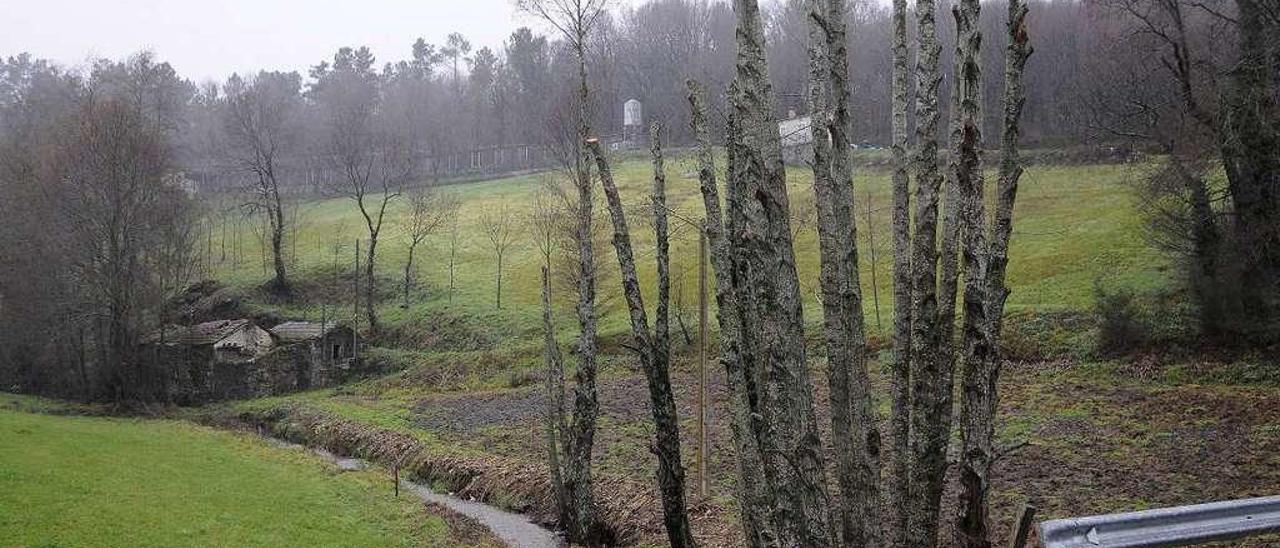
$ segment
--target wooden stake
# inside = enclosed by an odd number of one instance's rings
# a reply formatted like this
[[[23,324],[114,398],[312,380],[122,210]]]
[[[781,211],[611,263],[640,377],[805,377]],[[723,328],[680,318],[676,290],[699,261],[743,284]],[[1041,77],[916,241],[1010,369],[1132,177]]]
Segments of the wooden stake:
[[[355,243],[353,281],[354,289],[353,298],[354,296],[353,317],[358,321],[360,310],[360,239],[356,238]]]
[[[707,268],[707,240],[704,223],[699,229],[699,347],[698,384],[698,462],[699,494],[705,498],[708,494],[707,461],[708,457],[707,424],[708,415],[707,408],[707,373],[706,362],[708,329]]]

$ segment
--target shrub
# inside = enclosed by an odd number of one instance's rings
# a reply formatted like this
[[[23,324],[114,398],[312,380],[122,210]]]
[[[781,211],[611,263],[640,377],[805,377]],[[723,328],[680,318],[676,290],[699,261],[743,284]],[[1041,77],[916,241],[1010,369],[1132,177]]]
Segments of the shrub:
[[[1094,288],[1098,331],[1097,348],[1099,354],[1106,356],[1115,356],[1142,350],[1150,346],[1152,327],[1146,322],[1137,298],[1133,291],[1128,289],[1108,290],[1095,281]]]

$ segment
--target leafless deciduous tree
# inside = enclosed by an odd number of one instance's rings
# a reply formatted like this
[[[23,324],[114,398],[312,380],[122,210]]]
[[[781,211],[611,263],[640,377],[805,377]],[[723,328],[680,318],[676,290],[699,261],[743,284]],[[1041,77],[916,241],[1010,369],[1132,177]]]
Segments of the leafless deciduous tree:
[[[563,461],[563,489],[569,502],[562,507],[561,520],[571,541],[591,545],[609,542],[609,534],[596,515],[591,475],[591,460],[598,406],[595,380],[597,335],[594,241],[593,237],[594,207],[589,160],[584,148],[590,133],[590,117],[591,97],[587,70],[589,42],[611,0],[520,0],[516,3],[521,9],[547,22],[559,32],[572,49],[577,66],[576,120],[577,137],[574,141],[571,169],[578,192],[577,233],[579,268],[577,313],[581,330],[577,351],[579,362],[576,374],[573,421],[568,432],[564,432],[568,450]]]
[[[756,434],[758,424],[755,420],[748,382],[750,377],[743,361],[743,332],[730,267],[730,247],[722,210],[706,115],[707,108],[702,87],[692,80],[688,82],[691,129],[696,139],[698,173],[706,216],[705,228],[716,284],[717,317],[720,327],[721,364],[725,368],[730,397],[731,429],[737,456],[739,505],[745,540],[748,546],[758,547],[778,545],[771,516],[775,495],[765,477],[763,458]]]
[[[870,384],[867,372],[864,315],[859,276],[850,152],[848,147],[851,125],[849,102],[847,43],[843,0],[809,0],[809,93],[813,147],[812,163],[821,267],[821,289],[828,368],[832,433],[839,490],[839,539],[845,546],[878,546],[880,541],[879,512],[880,503],[879,472],[880,437],[872,411]]]
[[[652,197],[655,219],[658,296],[654,330],[650,330],[640,286],[624,209],[608,163],[597,140],[588,141],[589,151],[595,159],[614,227],[613,242],[622,275],[623,290],[629,311],[635,350],[639,356],[648,384],[655,431],[655,452],[658,458],[657,478],[662,500],[664,519],[669,541],[673,547],[695,547],[684,499],[684,471],[680,456],[680,441],[678,419],[669,376],[670,351],[669,336],[669,276],[668,241],[665,201],[665,178],[658,125],[654,124],[651,139],[654,162],[654,192]]]
[[[507,253],[518,240],[520,231],[519,218],[512,213],[505,203],[496,207],[487,209],[481,213],[479,221],[481,229],[495,258],[496,267],[495,308],[502,309],[502,284],[504,260]]]
[[[434,188],[426,187],[411,192],[408,197],[409,208],[404,226],[404,236],[407,246],[407,255],[404,270],[403,288],[404,306],[409,306],[411,284],[413,279],[415,251],[419,245],[455,216],[460,203],[456,196],[444,193]]]
[[[889,425],[891,445],[890,460],[887,470],[890,485],[887,490],[888,512],[886,519],[886,540],[893,546],[905,546],[910,499],[909,466],[911,339],[912,313],[910,231],[910,164],[908,150],[908,107],[910,80],[906,0],[894,0],[892,6],[892,78],[891,103],[893,168],[892,181],[892,202],[894,313],[891,416]]]
[[[939,84],[941,79],[938,65],[940,49],[935,18],[937,6],[932,0],[922,0],[916,4],[918,47],[916,78],[918,85],[916,99],[917,138],[914,165],[917,187],[917,199],[911,261],[913,306],[912,310],[910,456],[908,475],[911,489],[908,506],[907,546],[933,546],[936,540],[939,509],[946,463],[946,451],[950,429],[950,400],[952,369],[943,348],[943,338],[951,336],[950,327],[939,324],[938,279],[938,204],[943,178],[938,165]]]
[[[738,417],[738,446],[753,445],[755,449],[740,454],[744,528],[750,545],[829,546],[836,540],[826,488],[824,462],[805,355],[798,278],[796,272],[778,127],[772,113],[774,97],[765,56],[764,32],[758,3],[750,0],[736,0],[733,5],[737,20],[737,73],[729,92],[730,113],[727,149],[729,161],[725,224],[713,227],[720,217],[718,198],[709,168],[704,167],[703,190],[717,282],[729,282],[725,292],[733,298],[720,300],[722,322],[732,314],[732,333],[721,346]],[[722,229],[725,241],[717,244]]]
[[[340,175],[339,192],[356,202],[368,234],[365,268],[364,309],[370,329],[376,332],[379,327],[376,309],[377,283],[375,269],[379,239],[390,203],[400,197],[403,188],[416,174],[419,160],[410,136],[397,120],[389,120],[378,116],[378,81],[372,69],[373,57],[366,48],[355,49],[343,48],[335,56],[333,66],[321,65],[312,71],[316,79],[311,91],[326,114],[327,124],[326,154],[333,167]]]
[[[271,289],[283,295],[290,291],[283,248],[287,220],[282,192],[282,172],[287,168],[283,158],[300,153],[299,118],[302,105],[300,76],[296,73],[264,72],[243,79],[233,74],[224,87],[225,97],[222,114],[229,157],[252,177],[252,206],[263,211],[268,219],[274,272]]]
[[[1013,207],[1023,169],[1019,160],[1020,121],[1025,100],[1023,74],[1027,59],[1032,53],[1027,26],[1028,5],[1020,0],[1011,0],[1008,9],[1003,119],[1000,162],[994,215],[989,230],[985,225],[983,185],[977,176],[962,176],[961,194],[965,206],[965,270],[963,380],[961,415],[962,458],[961,467],[961,497],[958,509],[957,543],[964,547],[992,547],[988,513],[989,471],[997,455],[993,445],[996,408],[998,400],[997,386],[1002,360],[999,344],[1004,306],[1009,291],[1005,284],[1009,244],[1013,230]],[[971,151],[962,153],[962,164],[972,164],[973,173],[980,173],[981,165]],[[968,126],[980,123],[977,118],[966,118],[962,144],[976,131]],[[975,80],[961,83],[962,87],[978,85]],[[972,78],[977,74],[966,69],[961,73]],[[980,37],[969,43],[976,45]]]
[[[72,241],[78,249],[72,268],[83,291],[88,291],[93,313],[100,321],[97,335],[99,359],[104,369],[106,390],[114,401],[157,398],[164,390],[164,377],[151,369],[137,350],[144,327],[156,320],[147,316],[161,300],[147,297],[151,288],[182,286],[181,263],[164,265],[175,258],[164,249],[185,253],[190,248],[189,227],[164,227],[170,221],[191,222],[173,208],[181,203],[174,196],[180,190],[165,187],[164,175],[169,166],[163,139],[137,109],[120,100],[89,100],[84,104],[60,163],[66,167],[62,204],[75,232]],[[175,241],[161,242],[157,236],[176,232]],[[176,219],[165,220],[165,215],[177,215]],[[175,259],[181,261],[189,258],[185,254]]]

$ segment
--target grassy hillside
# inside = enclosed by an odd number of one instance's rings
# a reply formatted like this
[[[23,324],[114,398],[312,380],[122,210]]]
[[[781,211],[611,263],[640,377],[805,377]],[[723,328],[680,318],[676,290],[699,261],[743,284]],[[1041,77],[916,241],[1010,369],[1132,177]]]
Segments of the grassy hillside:
[[[1162,293],[1173,285],[1167,262],[1148,246],[1124,181],[1140,166],[1034,166],[1027,170],[1019,196],[1010,268],[1011,296],[1004,343],[1012,360],[1001,379],[999,445],[1022,447],[1001,459],[994,472],[993,517],[1001,532],[1023,501],[1039,505],[1043,518],[1067,517],[1272,493],[1280,483],[1276,458],[1280,435],[1273,410],[1280,404],[1274,388],[1280,380],[1264,362],[1161,361],[1160,356],[1099,363],[1093,355],[1090,312],[1096,283],[1141,294]],[[429,286],[404,310],[389,291],[381,309],[391,326],[436,336],[485,339],[484,346],[403,345],[371,351],[409,364],[406,371],[345,386],[219,406],[212,412],[252,418],[264,426],[299,433],[311,443],[350,448],[366,456],[392,458],[406,447],[420,448],[431,457],[425,468],[445,481],[484,485],[477,497],[524,512],[550,516],[554,509],[532,493],[545,492],[543,413],[547,402],[539,381],[538,253],[527,239],[509,258],[502,312],[493,308],[493,267],[477,222],[483,209],[504,203],[515,212],[529,212],[541,175],[448,187],[463,200],[463,248],[454,303],[445,300],[445,235],[434,237],[421,269]],[[630,354],[617,343],[627,326],[617,298],[605,299],[599,420],[593,464],[607,520],[636,545],[660,544],[663,537],[653,481],[652,428],[645,385]],[[734,495],[734,460],[723,371],[713,366],[710,381],[709,498],[690,497],[694,532],[705,546],[740,546]],[[336,234],[349,241],[360,234],[353,203],[335,198],[306,205],[294,270],[304,282],[301,300],[271,305],[293,314],[314,313],[318,296],[342,303],[350,315],[349,291],[321,291],[318,281],[333,275],[332,257],[323,250]],[[862,280],[869,328],[877,332],[873,271],[879,287],[881,336],[892,324],[889,175],[865,170],[856,179]],[[641,157],[616,163],[647,291],[652,289],[651,233],[648,227],[649,164]],[[673,375],[686,467],[695,471],[693,441],[696,394],[690,347],[679,347]],[[696,321],[696,233],[682,228],[671,250],[691,320]],[[683,156],[667,164],[671,206],[692,218],[702,215],[691,163]],[[819,268],[813,229],[800,231],[796,248],[810,323],[821,317],[813,295]],[[223,262],[214,273],[249,291],[268,278],[260,263],[233,265]],[[789,173],[794,216],[802,219],[812,203],[809,172],[794,167]],[[396,276],[405,251],[392,229],[379,266],[388,281]],[[878,366],[871,366],[880,418],[887,416],[889,383]],[[617,295],[616,260],[606,247],[601,293]],[[1235,455],[1226,472],[1203,467],[1204,457],[1228,451]],[[570,296],[561,296],[562,336],[573,335]],[[827,427],[825,382],[815,383],[815,401],[822,426]],[[814,353],[814,378],[822,380],[824,364]],[[1053,347],[1064,352],[1038,354],[1027,346]],[[1275,539],[1264,539],[1246,546],[1270,546]],[[349,271],[351,244],[341,262]],[[1178,320],[1161,315],[1158,322],[1175,325]]]
[[[1032,166],[1024,177],[1018,203],[1010,269],[1010,311],[1088,310],[1092,303],[1094,282],[1147,290],[1167,284],[1166,262],[1146,245],[1124,182],[1133,167],[1109,166]],[[540,258],[527,230],[505,261],[503,311],[494,309],[495,261],[480,228],[480,212],[505,204],[517,221],[526,222],[539,187],[553,173],[444,187],[462,200],[456,291],[451,305],[446,298],[448,234],[442,231],[429,239],[419,251],[419,272],[423,286],[408,309],[401,309],[390,284],[401,279],[406,247],[402,227],[407,208],[403,199],[394,204],[379,247],[378,269],[388,284],[380,311],[390,325],[418,322],[442,312],[466,318],[493,337],[524,334],[537,327]],[[353,201],[341,198],[305,202],[297,208],[299,223],[288,254],[295,277],[312,286],[333,285],[335,261],[342,279],[349,280],[355,238],[365,238],[365,228]],[[855,180],[863,284],[869,326],[889,328],[892,315],[891,281],[890,180],[884,171],[861,171]],[[231,253],[224,261],[222,231],[219,224],[207,244],[213,249],[212,276],[242,288],[254,288],[270,277],[258,239],[247,224],[238,229],[230,222],[225,243]],[[644,287],[652,290],[652,235],[648,202],[652,174],[646,158],[615,159],[616,176],[628,208]],[[696,317],[697,265],[696,233],[673,219],[673,277],[691,318]],[[701,200],[691,159],[683,153],[668,162],[669,205],[690,219],[702,218]],[[797,257],[811,323],[820,318],[814,298],[818,273],[818,252],[811,222],[798,234]],[[318,317],[322,303],[349,303],[350,281],[342,281],[339,289],[304,294],[302,302],[278,304],[288,314]],[[799,218],[812,208],[811,176],[806,168],[789,169],[793,215]],[[619,293],[613,249],[606,248],[604,257],[605,279],[601,281],[602,300]],[[602,334],[619,333],[626,328],[619,298],[605,309]],[[351,306],[347,304],[338,313],[351,316]],[[335,243],[342,246],[336,262],[333,252]],[[881,319],[876,321],[876,295]],[[569,319],[568,305],[560,317]]]
[[[373,472],[337,473],[333,467],[303,451],[273,447],[251,436],[217,431],[178,422],[39,415],[0,409],[0,489],[0,545],[20,547],[135,546],[457,546],[450,524],[410,497],[392,499],[386,477]]]

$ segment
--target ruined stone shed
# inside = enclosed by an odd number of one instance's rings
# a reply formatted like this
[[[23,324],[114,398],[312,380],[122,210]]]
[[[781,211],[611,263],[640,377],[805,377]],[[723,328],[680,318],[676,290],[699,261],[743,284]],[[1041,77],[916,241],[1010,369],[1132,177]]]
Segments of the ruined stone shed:
[[[305,389],[339,383],[348,376],[351,371],[359,342],[357,333],[350,327],[342,323],[332,322],[321,322],[289,321],[273,327],[270,332],[279,347],[287,350],[294,362],[294,368],[298,373],[296,389]]]
[[[337,323],[285,322],[267,331],[248,319],[207,321],[193,326],[167,326],[146,337],[143,346],[144,357],[169,370],[168,391],[171,401],[181,404],[197,404],[211,401],[269,396],[335,384],[346,379],[354,367],[357,335],[351,328]]]
[[[144,339],[143,355],[169,369],[168,392],[171,399],[179,404],[192,404],[241,395],[253,395],[247,387],[260,384],[251,365],[273,348],[274,342],[270,334],[246,318],[206,322],[191,326],[165,326]]]

